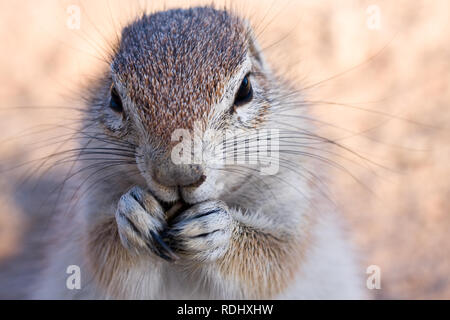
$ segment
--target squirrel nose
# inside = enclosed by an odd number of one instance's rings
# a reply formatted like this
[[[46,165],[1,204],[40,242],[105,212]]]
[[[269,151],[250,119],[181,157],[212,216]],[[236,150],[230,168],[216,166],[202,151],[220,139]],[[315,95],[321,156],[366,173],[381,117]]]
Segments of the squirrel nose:
[[[170,187],[180,186],[181,187],[193,187],[197,188],[206,180],[206,176],[204,175],[204,171],[201,165],[191,164],[184,164],[176,165],[170,161],[165,161],[156,166],[153,177],[156,182],[162,185]]]

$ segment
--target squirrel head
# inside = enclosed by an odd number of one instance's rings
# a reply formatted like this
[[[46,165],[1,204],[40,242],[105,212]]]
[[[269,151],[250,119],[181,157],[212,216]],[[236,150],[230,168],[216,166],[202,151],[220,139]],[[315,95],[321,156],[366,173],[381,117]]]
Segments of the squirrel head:
[[[250,133],[263,126],[270,109],[269,91],[273,89],[272,80],[255,41],[248,23],[227,11],[206,7],[175,9],[143,16],[123,29],[107,74],[103,79],[101,89],[96,91],[97,102],[93,104],[107,134],[136,145],[136,156],[138,167],[150,190],[163,201],[172,202],[182,198],[190,204],[218,196],[220,192],[217,181],[225,181],[229,173],[223,172],[211,164],[214,156],[211,150],[216,145],[230,146],[230,141],[225,141],[220,133],[226,130],[242,130]],[[191,139],[200,138],[203,142],[201,149],[204,156],[197,163],[176,163],[172,158],[175,149],[180,142],[179,137],[173,137],[177,129],[192,132]],[[205,138],[204,133],[209,130],[214,133]]]

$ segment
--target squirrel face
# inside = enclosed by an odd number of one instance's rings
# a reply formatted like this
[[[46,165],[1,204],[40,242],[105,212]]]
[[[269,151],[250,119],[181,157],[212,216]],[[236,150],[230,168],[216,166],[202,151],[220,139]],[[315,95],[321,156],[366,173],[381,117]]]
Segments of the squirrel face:
[[[263,124],[270,108],[267,92],[271,89],[266,69],[248,25],[243,21],[227,12],[207,7],[171,10],[144,16],[124,29],[111,64],[110,72],[103,81],[102,96],[101,121],[107,133],[134,144],[136,148],[136,156],[138,167],[150,190],[160,199],[169,203],[181,199],[189,203],[194,203],[215,197],[228,188],[235,188],[240,182],[234,178],[233,185],[227,184],[227,174],[211,164],[215,157],[210,150],[219,144],[229,145],[220,133],[226,130],[246,130],[250,132]],[[192,133],[192,139],[201,138],[203,158],[197,163],[175,163],[172,158],[176,145],[181,142],[173,137],[176,130],[187,130]],[[216,132],[205,138],[204,133],[209,130]],[[226,183],[218,188],[218,180]]]

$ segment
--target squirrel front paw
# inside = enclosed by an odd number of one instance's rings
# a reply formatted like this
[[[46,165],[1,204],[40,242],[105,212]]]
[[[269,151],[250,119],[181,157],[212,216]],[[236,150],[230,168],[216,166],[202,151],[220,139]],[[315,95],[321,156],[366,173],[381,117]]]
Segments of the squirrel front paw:
[[[213,200],[197,204],[185,211],[175,218],[169,227],[165,235],[171,248],[184,258],[201,262],[210,262],[220,258],[225,254],[228,248],[232,233],[233,227],[233,219],[226,204],[221,201]]]
[[[166,243],[162,239],[160,235],[166,227],[163,209],[156,199],[149,193],[138,187],[134,187],[120,198],[115,215],[118,227],[119,234],[121,241],[125,248],[134,253],[148,252],[156,255],[166,260],[171,261],[178,259],[178,258]]]

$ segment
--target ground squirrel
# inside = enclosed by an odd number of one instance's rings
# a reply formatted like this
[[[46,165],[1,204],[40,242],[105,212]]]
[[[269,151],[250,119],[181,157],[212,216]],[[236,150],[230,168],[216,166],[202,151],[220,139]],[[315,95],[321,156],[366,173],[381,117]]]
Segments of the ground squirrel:
[[[123,29],[112,54],[108,69],[91,86],[87,101],[79,161],[81,168],[101,169],[102,180],[94,188],[86,189],[73,214],[59,216],[54,228],[56,239],[49,251],[48,264],[33,293],[34,298],[123,298],[127,299],[214,298],[232,299],[265,298],[361,298],[363,284],[351,250],[343,236],[334,212],[323,194],[324,159],[315,151],[327,147],[327,140],[314,133],[313,123],[307,120],[307,110],[300,94],[270,69],[264,58],[249,24],[230,11],[205,6],[187,9],[176,9],[144,15]],[[176,163],[173,158],[175,148],[185,141],[172,139],[175,129],[185,129],[201,139],[201,161],[193,163]],[[263,174],[259,168],[262,151],[248,143],[270,139],[254,133],[268,132],[277,129],[279,163],[275,173]],[[67,265],[80,266],[82,274],[81,290],[66,289]],[[234,157],[245,157],[244,163],[225,163],[217,160],[216,145]],[[230,140],[221,132],[240,132]]]

